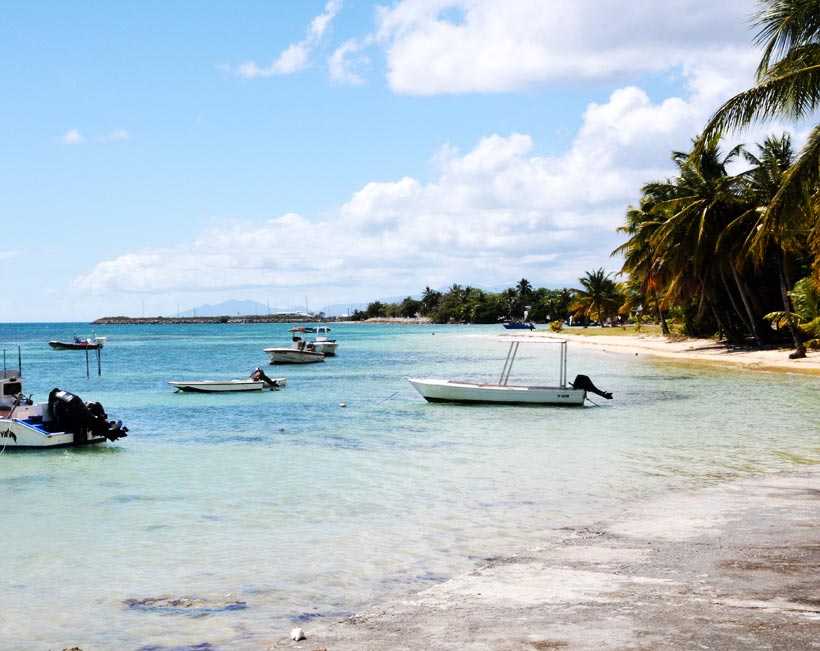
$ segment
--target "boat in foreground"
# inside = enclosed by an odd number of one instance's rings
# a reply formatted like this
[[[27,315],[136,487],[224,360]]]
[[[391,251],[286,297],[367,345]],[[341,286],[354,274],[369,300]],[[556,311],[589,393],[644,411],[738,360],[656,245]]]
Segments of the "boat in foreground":
[[[611,400],[612,394],[598,389],[586,375],[578,375],[573,383],[566,383],[567,340],[529,339],[512,341],[498,383],[486,383],[456,380],[407,378],[420,395],[430,402],[558,406],[583,406],[588,392],[592,392]],[[559,382],[557,386],[528,385],[515,385],[508,382],[520,343],[551,343],[560,345],[560,367]]]
[[[74,336],[72,342],[53,340],[48,342],[52,348],[62,350],[100,350],[104,345],[107,337],[100,337],[82,338]]]
[[[249,379],[217,380],[185,381],[169,381],[168,383],[179,391],[185,392],[206,393],[260,391],[266,388],[277,390],[286,386],[286,378],[270,378],[257,368]]]
[[[555,405],[581,406],[586,398],[586,391],[570,387],[557,387],[478,383],[462,381],[425,379],[407,379],[428,402],[444,402],[516,404]]]
[[[119,422],[109,421],[108,416],[99,402],[86,403],[76,395],[56,388],[52,390],[47,403],[35,403],[23,397],[21,375],[4,371],[0,383],[0,451],[18,449],[39,449],[102,444],[127,436],[128,429]]]

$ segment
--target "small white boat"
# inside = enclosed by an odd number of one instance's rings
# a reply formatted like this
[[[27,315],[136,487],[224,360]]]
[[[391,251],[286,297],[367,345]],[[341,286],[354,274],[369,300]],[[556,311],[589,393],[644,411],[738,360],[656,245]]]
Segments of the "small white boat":
[[[52,390],[47,403],[36,403],[23,396],[21,374],[4,370],[0,382],[0,452],[7,450],[39,449],[101,444],[127,436],[128,429],[119,422],[110,421],[100,402],[84,403],[78,396],[56,388]]]
[[[325,353],[316,350],[313,342],[306,341],[296,333],[292,337],[292,344],[290,348],[278,347],[280,348],[267,348],[263,350],[270,358],[270,364],[298,364],[322,362],[325,360]]]
[[[295,327],[291,329],[291,333],[298,336],[307,333],[315,333],[316,336],[311,340],[308,340],[307,343],[312,345],[314,351],[322,353],[326,356],[335,356],[338,347],[338,343],[336,339],[331,339],[327,336],[330,331],[330,327],[325,325],[320,325],[311,327]]]
[[[175,387],[178,391],[202,393],[231,392],[260,391],[266,388],[277,390],[286,386],[286,378],[270,378],[257,368],[249,379],[218,380],[184,381],[169,381],[168,384]]]
[[[578,375],[573,383],[568,384],[566,378],[567,340],[536,340],[527,338],[524,343],[560,343],[560,371],[558,386],[524,385],[509,384],[509,379],[512,368],[521,340],[511,342],[505,363],[498,383],[485,383],[453,380],[408,378],[408,380],[427,401],[438,402],[565,406],[583,406],[588,390],[608,399],[612,398],[611,393],[598,390],[586,375]]]

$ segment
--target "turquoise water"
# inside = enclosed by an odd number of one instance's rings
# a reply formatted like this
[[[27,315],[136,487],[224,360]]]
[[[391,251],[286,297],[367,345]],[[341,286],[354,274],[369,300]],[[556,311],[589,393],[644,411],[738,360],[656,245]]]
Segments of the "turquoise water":
[[[767,472],[820,462],[820,427],[815,416],[820,379],[684,365],[569,346],[569,378],[584,372],[616,399],[580,409],[427,405],[403,378],[410,376],[497,380],[507,346],[483,335],[498,334],[498,327],[337,324],[331,333],[341,341],[338,356],[318,365],[269,368],[262,348],[289,343],[288,325],[109,326],[94,331],[110,338],[102,353],[102,377],[97,377],[94,357],[88,379],[83,352],[50,350],[47,340],[93,333],[80,324],[0,324],[0,341],[13,368],[21,345],[26,392],[43,401],[55,385],[101,403],[132,429],[129,436],[105,448],[0,454],[0,519],[4,552],[0,572],[0,649],[58,649],[75,646],[96,651],[259,650],[300,624],[308,631],[315,618],[341,618],[368,604],[424,587],[471,569],[488,557],[539,546],[562,535],[561,527],[587,526],[657,492],[721,481],[747,472]],[[256,366],[288,378],[287,388],[275,393],[206,395],[175,393],[167,380],[246,378]],[[558,379],[557,347],[525,353],[513,373],[518,380],[554,381]]]

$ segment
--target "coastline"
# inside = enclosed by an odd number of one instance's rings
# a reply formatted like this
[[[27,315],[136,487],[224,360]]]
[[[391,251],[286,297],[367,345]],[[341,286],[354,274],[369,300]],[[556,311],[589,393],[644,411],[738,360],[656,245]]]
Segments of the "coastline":
[[[820,465],[798,471],[751,476],[695,490],[676,492],[634,506],[615,517],[591,527],[575,526],[564,540],[513,557],[493,559],[489,564],[429,589],[363,611],[342,621],[305,628],[305,641],[280,640],[271,648],[326,649],[335,651],[452,650],[466,651],[515,650],[617,651],[626,648],[655,649],[719,648],[725,651],[745,651],[752,648],[799,649],[819,648],[820,614],[816,569],[820,561],[820,534],[814,524],[820,517]]]
[[[571,344],[598,349],[605,353],[654,356],[684,362],[693,362],[722,365],[757,371],[780,372],[813,375],[820,375],[820,352],[809,350],[806,357],[801,359],[789,359],[792,348],[756,349],[752,348],[744,349],[737,348],[716,340],[692,339],[668,339],[664,336],[636,334],[627,336],[607,335],[586,335],[561,332],[557,333],[537,331],[518,334],[518,336],[543,337],[568,340]]]

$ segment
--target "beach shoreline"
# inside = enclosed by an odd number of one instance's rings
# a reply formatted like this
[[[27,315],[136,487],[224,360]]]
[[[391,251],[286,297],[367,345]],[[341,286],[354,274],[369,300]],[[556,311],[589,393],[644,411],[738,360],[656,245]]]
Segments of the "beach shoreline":
[[[518,555],[502,558],[429,589],[369,608],[340,622],[305,626],[305,641],[281,640],[270,648],[323,649],[335,651],[448,651],[531,650],[600,651],[711,648],[739,651],[755,648],[816,649],[820,638],[820,607],[816,569],[820,561],[820,535],[815,524],[820,516],[820,465],[799,470],[750,476],[694,490],[675,492],[631,507],[623,513],[595,525],[572,528],[565,539]]]
[[[663,336],[634,334],[625,336],[611,335],[589,335],[561,332],[532,331],[513,336],[565,339],[572,345],[594,348],[606,353],[629,355],[643,355],[674,360],[680,362],[712,364],[757,371],[820,375],[820,351],[808,350],[806,358],[796,359],[788,358],[793,348],[758,349],[733,347],[725,342],[710,339],[668,338]]]

